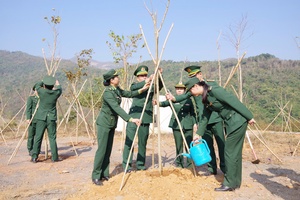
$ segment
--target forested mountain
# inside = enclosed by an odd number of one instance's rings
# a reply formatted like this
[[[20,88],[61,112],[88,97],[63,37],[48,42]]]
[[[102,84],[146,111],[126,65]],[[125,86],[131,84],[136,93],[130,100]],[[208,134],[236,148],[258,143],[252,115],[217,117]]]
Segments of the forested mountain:
[[[254,114],[256,120],[264,124],[270,123],[279,112],[280,110],[277,106],[283,107],[288,101],[289,103],[285,110],[291,110],[292,115],[295,119],[300,120],[300,61],[288,60],[281,60],[270,54],[262,54],[257,56],[243,59],[242,63],[244,102]],[[43,58],[32,56],[22,52],[16,52],[0,51],[0,64],[1,86],[0,91],[1,111],[4,111],[3,116],[12,117],[24,104],[32,86],[46,74],[46,70]],[[212,79],[218,81],[218,61],[187,62],[161,61],[160,65],[163,69],[163,79],[168,89],[174,93],[174,85],[180,81],[182,73],[183,83],[188,79],[186,72],[182,72],[184,67],[190,65],[201,65],[203,73],[207,79]],[[68,86],[65,74],[65,71],[72,70],[76,70],[77,64],[69,60],[62,60],[59,69],[56,74],[57,79],[59,80],[64,89]],[[224,85],[231,70],[237,63],[236,59],[221,60],[221,85]],[[103,72],[108,68],[106,62],[105,69],[101,69],[101,66],[93,67],[88,67],[86,70],[87,76],[83,78],[93,80],[97,79],[101,80]],[[227,87],[228,90],[237,89],[236,74]],[[146,61],[142,63],[148,66],[152,74],[154,66],[152,61]],[[164,94],[164,88],[161,93]]]

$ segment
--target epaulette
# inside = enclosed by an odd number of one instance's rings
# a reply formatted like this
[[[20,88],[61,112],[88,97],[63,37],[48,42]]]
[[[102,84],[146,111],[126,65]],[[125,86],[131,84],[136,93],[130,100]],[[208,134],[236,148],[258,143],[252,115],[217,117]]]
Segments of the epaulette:
[[[211,91],[213,87],[211,86],[209,86],[208,89],[208,91]]]
[[[208,82],[215,82],[215,80],[205,80]]]

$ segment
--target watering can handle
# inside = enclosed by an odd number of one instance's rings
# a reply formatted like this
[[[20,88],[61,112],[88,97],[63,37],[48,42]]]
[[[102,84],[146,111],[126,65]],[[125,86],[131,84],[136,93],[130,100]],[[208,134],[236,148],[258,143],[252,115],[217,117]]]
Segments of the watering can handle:
[[[190,144],[190,148],[192,148],[195,142],[200,143],[202,142],[202,139],[197,139],[199,140],[192,141]]]
[[[203,139],[199,139],[195,141],[193,141],[191,142],[190,147],[191,148],[192,148],[194,143],[196,142],[201,143],[202,141],[205,145],[205,149],[206,148],[209,154],[210,154],[210,149],[208,147],[207,142]]]
[[[210,155],[210,149],[208,147],[207,143],[203,138],[202,141],[204,143],[207,150]]]

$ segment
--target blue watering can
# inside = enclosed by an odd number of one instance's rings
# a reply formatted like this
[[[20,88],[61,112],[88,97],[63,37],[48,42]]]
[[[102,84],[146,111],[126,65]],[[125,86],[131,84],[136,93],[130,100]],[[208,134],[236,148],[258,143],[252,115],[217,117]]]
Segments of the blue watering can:
[[[212,160],[210,155],[210,151],[205,140],[204,139],[200,139],[196,141],[192,141],[190,145],[190,154],[186,153],[182,153],[181,155],[185,156],[188,158],[193,160],[195,164],[195,166],[200,166],[211,161]],[[193,145],[195,142],[199,142],[197,144]]]

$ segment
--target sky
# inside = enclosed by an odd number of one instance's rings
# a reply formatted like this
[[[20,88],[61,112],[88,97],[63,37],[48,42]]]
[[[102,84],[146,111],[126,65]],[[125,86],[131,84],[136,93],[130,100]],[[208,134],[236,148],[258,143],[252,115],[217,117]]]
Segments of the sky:
[[[48,44],[53,45],[53,32],[50,26],[43,17],[60,16],[62,21],[57,27],[58,34],[56,55],[64,59],[73,58],[85,49],[93,49],[93,59],[102,62],[113,61],[112,52],[107,45],[106,41],[112,42],[109,34],[111,30],[118,35],[128,36],[138,34],[143,30],[150,52],[145,48],[138,50],[128,61],[133,63],[138,61],[151,60],[151,54],[155,57],[155,48],[154,25],[148,10],[157,14],[157,28],[161,24],[168,0],[118,0],[88,0],[82,1],[70,0],[0,0],[0,50],[15,51],[21,51],[36,56],[43,56],[42,49],[44,49],[46,56],[50,56],[50,50]],[[171,0],[167,15],[159,33],[158,50],[158,55],[161,55],[162,60],[183,61],[210,61],[237,57],[237,51],[229,38],[233,38],[234,34],[230,33],[230,30],[240,30],[235,26],[244,20],[247,24],[243,34],[239,54],[246,52],[246,57],[254,56],[264,53],[268,53],[284,60],[300,60],[300,0],[254,0],[248,1],[226,0]],[[217,49],[217,40],[219,45]]]

